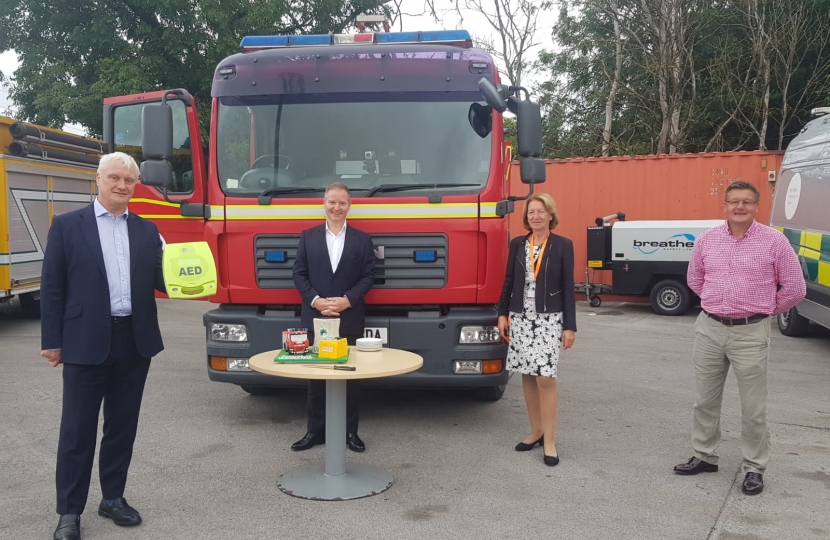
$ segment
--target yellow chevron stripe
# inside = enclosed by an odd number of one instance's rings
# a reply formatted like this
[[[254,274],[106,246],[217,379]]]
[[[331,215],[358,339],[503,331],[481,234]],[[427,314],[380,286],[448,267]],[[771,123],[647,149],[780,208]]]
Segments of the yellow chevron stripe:
[[[830,262],[821,261],[819,262],[818,275],[817,280],[819,284],[830,287]]]
[[[821,250],[822,234],[817,232],[801,231],[801,248],[799,254],[810,259],[819,260],[821,256]]]

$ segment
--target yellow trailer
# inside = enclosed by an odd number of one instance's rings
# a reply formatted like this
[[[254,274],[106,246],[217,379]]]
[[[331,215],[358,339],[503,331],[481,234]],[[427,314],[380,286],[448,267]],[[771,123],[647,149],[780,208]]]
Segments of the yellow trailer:
[[[94,199],[97,161],[106,150],[102,142],[60,131],[17,121],[11,118],[0,116],[0,305],[7,304],[12,297],[17,296],[25,314],[37,318],[40,313],[39,295],[42,263],[48,232],[53,216],[83,207]]]

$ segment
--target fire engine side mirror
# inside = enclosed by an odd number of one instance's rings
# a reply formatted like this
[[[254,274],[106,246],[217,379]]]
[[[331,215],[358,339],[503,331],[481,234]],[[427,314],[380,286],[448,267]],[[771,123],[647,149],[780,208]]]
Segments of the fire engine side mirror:
[[[173,148],[173,119],[172,108],[165,102],[148,104],[144,106],[142,112],[142,150],[144,159],[155,160],[167,160],[172,156]]]
[[[492,130],[492,108],[473,101],[468,112],[468,119],[472,128],[477,135],[482,138],[486,138]]]
[[[144,160],[140,165],[141,179],[142,184],[160,187],[167,187],[172,184],[173,176],[172,164],[167,160],[172,156],[173,148],[172,140],[173,136],[173,121],[172,108],[163,100],[162,102],[145,105],[142,110],[142,152]]]
[[[546,168],[544,159],[538,158],[526,157],[521,160],[520,165],[520,177],[523,184],[535,184],[544,183],[546,180]]]
[[[172,184],[173,176],[173,171],[172,164],[166,160],[147,160],[140,163],[140,180],[142,184],[163,188],[168,187]]]
[[[520,156],[524,158],[531,157],[537,158],[541,156],[542,152],[542,130],[541,109],[539,104],[528,100],[520,100],[511,96],[508,101],[508,107],[515,112],[517,119],[517,132],[518,152]]]
[[[493,83],[482,77],[479,81],[478,86],[486,102],[494,109],[502,113],[508,108],[505,102],[508,94],[505,87],[501,84],[498,89]]]

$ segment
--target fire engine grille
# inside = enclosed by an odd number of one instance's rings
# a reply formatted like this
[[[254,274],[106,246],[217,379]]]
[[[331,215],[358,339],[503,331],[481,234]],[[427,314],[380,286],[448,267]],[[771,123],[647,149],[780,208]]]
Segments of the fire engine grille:
[[[374,288],[443,288],[447,281],[447,263],[448,243],[447,236],[443,234],[408,235],[404,234],[373,234],[372,238],[378,258],[376,262]],[[293,275],[293,267],[300,235],[294,234],[283,235],[258,235],[255,239],[255,261],[257,285],[264,289],[287,289],[294,288]]]

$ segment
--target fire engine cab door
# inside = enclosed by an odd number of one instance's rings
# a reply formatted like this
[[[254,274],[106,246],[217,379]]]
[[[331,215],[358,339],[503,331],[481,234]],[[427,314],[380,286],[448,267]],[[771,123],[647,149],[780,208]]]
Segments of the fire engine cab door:
[[[206,165],[195,101],[186,90],[172,90],[176,95],[167,94],[166,101],[173,110],[173,153],[170,161],[173,167],[174,177],[167,191],[168,198],[174,202],[167,202],[161,189],[138,183],[128,210],[155,222],[166,243],[194,242],[204,240],[205,224],[210,215],[208,206],[204,207],[204,215],[183,216],[179,201],[186,200],[192,210],[207,204]],[[141,144],[142,136],[142,110],[147,103],[160,103],[165,90],[147,93],[107,98],[104,101],[104,138],[112,150],[129,154],[140,164],[143,160]]]

